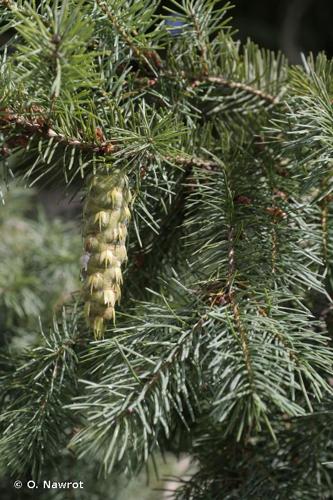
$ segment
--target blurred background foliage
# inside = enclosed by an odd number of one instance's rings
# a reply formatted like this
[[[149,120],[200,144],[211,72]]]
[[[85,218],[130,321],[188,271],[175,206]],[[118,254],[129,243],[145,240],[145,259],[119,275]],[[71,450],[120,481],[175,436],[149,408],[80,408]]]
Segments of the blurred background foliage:
[[[81,248],[80,225],[79,220],[65,220],[58,215],[50,216],[52,209],[52,200],[43,194],[39,200],[34,189],[27,189],[22,185],[12,182],[6,190],[0,212],[0,230],[1,234],[0,245],[0,291],[1,343],[7,343],[11,338],[11,332],[15,331],[13,338],[18,349],[33,343],[39,328],[39,322],[49,323],[54,313],[62,307],[68,296],[79,288],[78,271],[78,262]],[[42,205],[42,198],[48,206],[48,212]],[[54,212],[59,212],[59,207]]]

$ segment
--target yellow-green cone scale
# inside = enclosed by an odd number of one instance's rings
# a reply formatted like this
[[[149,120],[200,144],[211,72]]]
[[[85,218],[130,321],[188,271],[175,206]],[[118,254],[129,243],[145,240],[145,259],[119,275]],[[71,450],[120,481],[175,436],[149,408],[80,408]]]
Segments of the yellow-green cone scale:
[[[131,197],[126,176],[121,170],[115,169],[105,173],[97,173],[91,176],[88,181],[88,188],[84,208],[84,227],[83,232],[85,253],[85,271],[84,294],[86,318],[94,333],[96,339],[104,337],[106,322],[115,318],[115,304],[120,302],[122,279],[122,265],[127,259],[126,245],[127,227],[130,216],[129,204]]]

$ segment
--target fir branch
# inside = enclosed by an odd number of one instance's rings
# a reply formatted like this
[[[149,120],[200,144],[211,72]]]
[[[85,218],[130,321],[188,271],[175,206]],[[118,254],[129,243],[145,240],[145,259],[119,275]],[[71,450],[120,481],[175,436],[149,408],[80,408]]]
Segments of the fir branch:
[[[75,94],[77,100],[85,98],[87,89],[90,89],[96,85],[99,79],[94,67],[96,54],[88,49],[93,33],[93,26],[87,5],[80,0],[76,2],[65,2],[46,5],[44,1],[39,8],[35,3],[23,2],[18,5],[13,4],[11,11],[11,19],[6,28],[14,28],[16,33],[15,40],[15,48],[11,56],[11,61],[15,61],[15,75],[30,96],[35,95],[38,87],[38,99],[44,94],[50,102],[50,108],[54,105],[54,100],[60,96]]]
[[[130,260],[117,325],[109,328],[109,339],[91,345],[81,358],[81,382],[76,393],[77,347],[87,327],[72,320],[58,336],[52,331],[42,344],[18,356],[16,370],[13,357],[5,356],[1,377],[0,400],[2,404],[0,464],[18,473],[32,466],[37,475],[44,463],[63,462],[59,454],[71,436],[79,457],[88,456],[107,470],[137,471],[156,449],[193,449],[182,439],[194,436],[194,453],[199,460],[199,474],[191,479],[187,498],[272,498],[315,498],[319,494],[328,498],[333,485],[321,458],[330,459],[322,442],[331,434],[318,432],[319,414],[301,420],[297,431],[293,417],[316,411],[325,393],[331,398],[332,353],[323,323],[312,315],[313,295],[325,294],[324,280],[331,272],[323,267],[322,256],[331,264],[330,193],[332,189],[332,63],[323,57],[300,68],[289,69],[284,58],[250,43],[242,47],[233,37],[226,14],[230,6],[215,0],[176,0],[169,3],[167,16],[159,16],[155,0],[36,1],[0,1],[3,7],[1,23],[8,43],[0,60],[1,99],[0,122],[0,149],[4,167],[50,181],[59,175],[72,178],[111,163],[110,175],[118,168],[127,174],[135,195],[132,224],[138,237],[129,239]],[[2,253],[14,261],[3,274],[3,308],[12,314],[10,329],[18,336],[26,311],[39,310],[38,295],[22,290],[20,260],[42,262],[45,287],[54,288],[58,238],[40,239],[26,253],[29,238],[36,238],[42,225],[37,224],[35,230],[24,224],[23,239],[10,253],[4,244]],[[119,208],[107,214],[104,207],[119,202],[119,193],[104,186],[102,196],[91,195],[92,211],[84,216],[90,220],[114,217],[116,228]],[[119,252],[113,229],[98,242],[102,254]],[[265,142],[268,126],[275,127],[276,143]],[[315,314],[329,321],[330,307]],[[280,438],[280,445],[274,444],[266,429]],[[3,221],[17,205],[5,206]],[[3,237],[14,229],[10,217]],[[306,474],[316,474],[315,489]],[[55,255],[44,266],[45,253]],[[254,145],[257,136],[264,137],[261,144]],[[332,412],[326,401],[322,410]],[[78,190],[83,181],[76,177]],[[310,454],[314,467],[307,464]]]
[[[2,432],[2,436],[0,440],[1,452],[0,461],[10,468],[11,473],[31,475],[36,480],[40,479],[46,463],[53,463],[67,442],[66,426],[74,426],[73,415],[63,408],[64,402],[69,402],[76,389],[76,371],[78,360],[74,348],[81,334],[78,330],[78,317],[75,308],[67,318],[64,310],[62,321],[58,324],[54,319],[53,329],[47,334],[42,333],[44,342],[39,346],[27,352],[19,359],[19,363],[13,373],[2,374],[2,399],[3,403],[0,425]]]
[[[223,426],[202,422],[195,431],[193,450],[194,458],[201,463],[200,470],[192,476],[181,481],[182,487],[177,490],[176,500],[189,500],[194,498],[200,500],[217,500],[221,498],[228,500],[253,498],[291,500],[330,498],[333,485],[331,469],[333,451],[332,447],[333,441],[331,421],[332,417],[332,400],[328,399],[321,405],[316,406],[314,414],[291,419],[283,418],[274,422],[279,444],[272,442],[267,434],[263,433],[259,436],[250,436],[245,443],[237,444],[234,440],[223,437]]]
[[[125,43],[130,49],[135,57],[151,70],[154,69],[155,74],[155,68],[161,66],[161,60],[158,54],[155,50],[149,50],[141,48],[138,44],[135,43],[135,39],[128,33],[117,17],[110,9],[110,8],[104,0],[96,0],[97,4],[101,10],[107,17],[110,21],[112,25],[119,34],[122,39]],[[138,34],[135,29],[132,35],[137,36]]]
[[[331,352],[324,335],[318,335],[315,324],[307,311],[286,305],[297,300],[291,288],[296,285],[304,290],[310,286],[307,282],[313,267],[296,245],[290,249],[282,246],[285,256],[280,252],[275,274],[271,272],[271,245],[265,235],[269,235],[273,223],[278,231],[277,236],[286,245],[289,238],[286,219],[268,213],[265,208],[272,198],[271,189],[260,181],[263,175],[260,167],[255,175],[254,159],[249,159],[251,166],[251,175],[246,174],[239,158],[234,167],[224,163],[224,169],[208,174],[199,170],[194,171],[193,189],[187,201],[188,211],[184,224],[188,232],[186,239],[190,249],[189,258],[192,272],[205,290],[212,283],[219,284],[219,290],[207,311],[208,319],[205,326],[211,339],[208,352],[213,356],[209,366],[214,375],[212,387],[216,388],[212,416],[227,425],[226,433],[234,431],[239,439],[244,434],[267,424],[272,434],[272,406],[291,415],[301,414],[305,410],[293,399],[294,392],[303,393],[308,405],[311,410],[310,392],[302,379],[306,380],[319,400],[324,392],[330,390],[326,380],[321,374],[324,362],[326,374],[330,372]],[[245,192],[252,193],[256,198],[256,205],[246,197],[237,196],[239,187],[244,192],[245,177],[249,184]],[[298,252],[304,263],[304,269],[294,263]],[[302,238],[305,230],[301,220],[296,221]],[[279,357],[273,360],[272,356],[279,341]],[[293,267],[286,270],[292,256]],[[316,275],[309,279],[315,287]],[[235,260],[235,249],[237,253],[237,264]],[[271,222],[272,215],[277,219]],[[314,347],[317,353],[314,357]]]
[[[229,81],[220,76],[205,76],[198,79],[194,78],[194,83],[198,82],[201,83],[207,83],[205,82],[211,83],[228,88],[233,90],[235,89],[240,90],[253,95],[264,101],[268,102],[270,104],[275,105],[279,103],[279,98],[247,84],[240,82]]]
[[[132,51],[137,58],[146,60],[144,57],[144,55],[140,49],[134,42],[131,36],[127,33],[125,29],[118,20],[116,15],[112,13],[109,7],[104,0],[96,0],[97,5],[99,6],[102,11],[108,18],[111,22],[113,26],[122,38]]]
[[[329,194],[325,196],[319,203],[320,208],[321,212],[321,221],[322,235],[323,257],[325,266],[328,266],[329,262],[329,203],[331,195]],[[329,191],[328,182],[329,179],[324,178],[321,183],[321,192],[326,193]]]
[[[239,90],[258,98],[261,100],[266,102],[270,105],[278,105],[282,100],[277,96],[271,94],[245,83],[226,79],[222,76],[205,74],[205,71],[202,75],[196,74],[192,74],[182,71],[178,73],[174,73],[170,71],[164,71],[162,69],[158,75],[154,75],[153,79],[150,79],[139,77],[136,80],[141,83],[146,79],[146,85],[142,88],[150,88],[164,79],[170,79],[178,82],[181,79],[187,81],[189,86],[193,89],[202,85],[211,84],[217,87],[221,87],[232,90]]]
[[[173,156],[166,157],[166,160],[172,163],[182,166],[186,168],[193,167],[197,167],[209,171],[217,170],[221,168],[221,164],[218,162],[204,159],[199,157],[191,156],[184,156],[179,155],[172,157]]]
[[[240,340],[242,348],[244,354],[244,358],[251,385],[254,393],[256,392],[253,383],[253,374],[251,358],[249,348],[249,344],[246,331],[242,323],[239,305],[236,298],[233,283],[235,276],[236,267],[235,264],[235,248],[234,244],[235,234],[235,228],[230,225],[228,233],[228,280],[226,286],[230,300],[230,303],[233,314],[233,316],[237,330],[240,336]]]
[[[180,77],[187,80],[190,84],[192,88],[209,83],[217,86],[218,87],[220,86],[232,90],[238,90],[243,91],[248,94],[252,95],[266,102],[271,105],[275,105],[280,102],[279,97],[272,95],[245,83],[236,81],[228,80],[221,76],[207,75],[190,75],[183,72],[180,75],[166,74],[167,77],[175,79]]]
[[[196,13],[193,8],[192,4],[189,4],[190,17],[192,21],[195,30],[200,52],[200,57],[202,68],[203,75],[207,76],[209,71],[208,62],[208,52],[206,42],[202,32],[201,26]]]
[[[70,146],[93,154],[93,153],[101,155],[109,154],[118,149],[112,141],[104,141],[100,143],[96,142],[87,142],[77,138],[67,136],[63,134],[55,132],[52,127],[48,122],[49,120],[48,116],[43,114],[43,110],[39,110],[38,114],[33,115],[29,117],[15,112],[9,109],[0,110],[0,127],[8,132],[12,130],[17,126],[21,130],[27,135],[31,137],[37,135],[47,140],[51,139],[55,142],[63,144],[65,146]]]
[[[10,131],[17,127],[25,134],[30,137],[37,135],[46,140],[52,140],[65,146],[69,146],[91,154],[95,154],[100,156],[111,155],[122,150],[120,146],[115,139],[111,140],[106,139],[101,142],[92,142],[73,137],[68,137],[63,134],[55,132],[48,123],[48,117],[40,113],[33,115],[30,117],[19,114],[7,108],[0,111],[0,127],[8,133]],[[194,166],[200,167],[207,170],[215,170],[221,166],[218,162],[184,154],[184,156],[179,154],[174,156],[168,155],[164,156],[165,161],[187,168]],[[155,156],[149,153],[147,156],[153,161]],[[18,144],[20,143],[18,134],[17,139]],[[13,141],[15,146],[15,140]]]
[[[129,472],[133,472],[140,468],[154,449],[162,445],[165,436],[170,436],[174,421],[177,416],[186,428],[194,418],[194,405],[198,404],[196,397],[200,376],[200,370],[195,352],[200,340],[201,330],[190,325],[191,311],[174,312],[164,298],[164,305],[141,304],[144,308],[140,317],[129,318],[124,325],[116,330],[116,336],[98,344],[86,355],[85,362],[93,362],[93,371],[100,374],[98,381],[81,380],[86,386],[86,391],[74,400],[70,407],[86,414],[87,418],[86,424],[73,438],[70,445],[77,449],[80,457],[92,450],[101,460],[106,471],[110,472],[116,465]],[[187,377],[187,370],[192,372],[191,382]],[[145,320],[149,310],[149,323]],[[105,439],[108,431],[109,438]]]

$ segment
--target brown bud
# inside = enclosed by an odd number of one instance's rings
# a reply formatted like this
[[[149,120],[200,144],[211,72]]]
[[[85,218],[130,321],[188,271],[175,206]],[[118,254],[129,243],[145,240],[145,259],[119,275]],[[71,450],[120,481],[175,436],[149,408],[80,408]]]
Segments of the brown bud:
[[[31,117],[31,121],[33,125],[38,125],[41,129],[45,124],[46,122],[45,111],[42,107],[35,104],[32,104],[30,108]]]
[[[147,170],[146,166],[141,166],[140,171],[140,177],[143,178],[146,176]]]
[[[115,148],[114,149],[114,145],[109,142],[102,144],[100,150],[105,154],[109,154],[113,152]]]
[[[239,195],[235,197],[234,200],[235,203],[241,205],[250,205],[252,204],[252,200],[248,197],[243,195]]]
[[[95,136],[98,142],[104,142],[106,139],[104,134],[101,128],[100,127],[96,127],[95,130]]]
[[[270,207],[266,208],[267,213],[268,213],[274,217],[277,218],[283,218],[283,219],[287,217],[287,215],[283,210],[278,207]]]
[[[59,45],[61,41],[61,38],[59,34],[57,33],[55,33],[52,37],[52,43],[56,45]]]
[[[16,121],[17,117],[17,115],[9,108],[3,108],[1,109],[0,110],[0,121],[7,122],[11,122]]]
[[[156,51],[145,51],[144,54],[146,58],[152,62],[155,66],[159,68],[162,66],[162,62],[160,57],[159,56]]]
[[[155,78],[153,79],[148,79],[148,83],[147,81],[148,86],[153,86],[157,83],[157,79]]]
[[[191,82],[190,86],[191,88],[195,88],[199,86],[202,82],[199,80],[195,80]]]
[[[219,294],[213,295],[209,298],[210,303],[214,306],[223,306],[229,304],[231,301],[231,297],[229,293],[220,292]]]
[[[282,200],[286,200],[288,199],[288,195],[282,191],[275,189],[274,190],[274,197],[284,199]]]

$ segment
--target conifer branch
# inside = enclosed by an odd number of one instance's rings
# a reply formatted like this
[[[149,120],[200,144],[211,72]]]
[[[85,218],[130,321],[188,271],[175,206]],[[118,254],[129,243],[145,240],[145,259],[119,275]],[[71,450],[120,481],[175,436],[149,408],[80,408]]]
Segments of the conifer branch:
[[[183,71],[178,74],[170,72],[162,71],[151,79],[147,78],[137,77],[136,81],[144,83],[143,88],[149,88],[155,85],[164,78],[175,80],[181,79],[188,81],[188,84],[193,88],[195,88],[208,83],[211,83],[215,85],[233,90],[239,90],[251,95],[255,96],[271,105],[275,105],[281,102],[278,96],[273,95],[263,91],[245,83],[226,79],[221,76],[217,76],[205,74],[201,75],[193,75],[186,73]]]
[[[208,83],[212,84],[218,87],[223,87],[232,90],[239,90],[254,96],[271,105],[276,105],[280,103],[279,97],[263,91],[245,83],[226,79],[222,76],[218,76],[205,74],[200,75],[190,74],[183,71],[176,73],[165,71],[161,71],[158,76],[156,76],[152,79],[147,79],[146,88],[154,86],[163,78],[170,79],[177,81],[180,79],[186,80],[191,87],[195,88]],[[139,77],[137,79],[138,83],[144,79]]]
[[[71,445],[78,449],[80,457],[85,455],[88,450],[98,450],[102,455],[105,469],[110,472],[116,462],[121,460],[119,466],[128,470],[136,469],[148,450],[152,451],[170,431],[169,425],[172,421],[171,415],[178,415],[185,426],[189,427],[187,422],[193,420],[194,414],[190,399],[196,400],[194,389],[199,380],[192,377],[191,384],[187,386],[186,365],[193,366],[192,358],[195,347],[199,341],[201,331],[196,325],[192,327],[188,322],[190,318],[174,316],[168,304],[163,307],[150,307],[150,323],[131,317],[126,330],[127,335],[109,339],[93,347],[86,357],[91,359],[97,368],[102,363],[107,369],[103,370],[102,377],[96,384],[83,380],[87,389],[83,395],[75,399],[71,408],[81,411],[85,410],[87,417],[87,425],[73,437]],[[110,441],[105,440],[106,428],[117,434],[118,440],[109,448]],[[166,337],[158,339],[158,332],[161,327],[162,317],[165,322],[164,332]],[[133,444],[132,448],[122,447],[125,440]],[[191,414],[184,416],[184,406]],[[122,384],[125,376],[126,384]],[[121,328],[116,334],[122,332]]]
[[[77,323],[76,310],[74,309],[68,318],[63,310],[62,323],[58,324],[54,319],[53,328],[47,335],[42,332],[44,342],[39,346],[27,352],[19,358],[20,362],[13,371],[1,376],[2,386],[2,399],[6,401],[0,421],[3,431],[0,441],[2,452],[0,459],[1,465],[10,466],[15,473],[24,474],[29,471],[34,479],[40,479],[46,461],[53,462],[66,443],[66,436],[60,430],[60,422],[74,423],[69,412],[63,408],[64,403],[70,400],[76,389],[75,373],[78,361],[74,348],[80,341],[80,334]]]
[[[279,103],[279,98],[254,87],[245,83],[228,80],[221,76],[208,75],[196,76],[195,75],[191,76],[183,74],[182,76],[188,79],[191,83],[191,87],[197,87],[201,85],[209,83],[226,88],[233,90],[240,90],[257,97],[262,100],[272,105],[275,105]]]
[[[194,440],[194,448],[186,440],[185,448],[198,458],[199,473],[190,480],[194,488],[184,499],[272,497],[329,498],[333,487],[321,458],[328,457],[324,444],[316,442],[317,413],[308,427],[305,418],[297,430],[296,418],[313,410],[331,413],[332,349],[322,320],[331,321],[329,289],[332,239],[330,224],[332,152],[332,63],[323,57],[297,68],[289,68],[284,57],[262,49],[250,41],[242,47],[234,38],[226,14],[231,5],[214,0],[175,0],[164,16],[155,0],[130,1],[114,0],[51,0],[33,1],[0,0],[2,32],[5,42],[0,58],[0,153],[5,172],[17,172],[48,183],[61,177],[80,191],[88,179],[83,216],[85,242],[83,294],[70,322],[55,325],[43,343],[31,325],[40,314],[50,323],[53,307],[68,288],[57,284],[57,270],[66,275],[79,272],[80,237],[67,239],[65,252],[56,253],[62,244],[55,226],[45,223],[27,224],[19,207],[24,201],[22,191],[0,213],[0,225],[4,228],[0,255],[6,263],[0,271],[0,316],[7,316],[0,336],[20,341],[33,331],[33,346],[18,356],[0,352],[1,412],[0,466],[29,475],[31,463],[37,473],[46,465],[45,477],[52,477],[55,461],[63,474],[67,462],[58,449],[78,450],[78,470],[82,475],[97,469],[137,472],[157,448],[171,450],[183,425]],[[106,326],[107,339],[90,343],[83,319],[83,301],[89,322],[98,337]],[[300,482],[316,467],[311,493]],[[320,451],[308,468],[307,443]],[[122,303],[114,325],[105,323],[113,318],[122,287]],[[270,443],[273,435],[283,438],[277,446]],[[122,276],[121,266],[129,255],[129,265]],[[23,237],[13,234],[21,222]],[[42,267],[44,272],[38,280],[32,276]],[[135,204],[130,203],[129,188],[134,191]],[[332,440],[328,431],[318,439]],[[294,466],[298,484],[292,484]],[[267,142],[268,133],[277,140]],[[138,237],[125,238],[128,231]],[[68,260],[71,272],[62,264]]]
[[[319,204],[321,213],[322,242],[323,250],[323,254],[324,262],[326,266],[328,265],[329,247],[329,222],[328,224],[329,218],[329,202],[331,197],[330,193],[323,198]],[[328,179],[324,178],[321,183],[322,192],[328,192]]]
[[[73,137],[68,137],[63,134],[54,131],[47,121],[47,117],[40,114],[29,117],[20,115],[9,109],[0,110],[0,126],[7,131],[17,126],[30,138],[35,134],[47,140],[51,139],[66,146],[70,146],[92,154],[96,154],[101,156],[113,154],[121,150],[120,146],[116,144],[116,140],[103,140],[103,142],[92,142]],[[165,160],[171,163],[188,168],[194,166],[209,170],[214,170],[220,167],[219,163],[198,157],[184,154],[185,155],[166,156]],[[19,145],[22,141],[19,135],[16,138]],[[15,146],[15,139],[10,142]],[[153,157],[150,153],[149,157],[153,160]]]
[[[214,83],[231,89],[236,89],[244,91],[257,97],[268,102],[269,103],[274,105],[278,103],[279,101],[278,97],[265,92],[259,89],[253,87],[247,84],[240,82],[229,81],[219,76],[208,76],[207,78],[203,77],[201,81],[206,81],[210,83]]]
[[[108,18],[125,43],[126,43],[136,57],[140,59],[143,58],[143,53],[139,48],[133,41],[132,37],[127,33],[125,29],[118,20],[116,15],[114,15],[104,1],[100,0],[96,0],[97,4],[102,11]]]
[[[130,48],[134,56],[150,69],[151,69],[151,62],[155,66],[159,67],[161,65],[161,61],[159,55],[155,50],[151,50],[143,49],[137,45],[132,37],[121,24],[118,19],[116,15],[112,12],[106,3],[102,0],[96,0],[97,4],[102,11],[108,18],[113,26],[119,34],[122,39],[126,45]],[[138,34],[136,30],[132,33],[136,36]]]
[[[250,380],[250,383],[253,389],[253,373],[248,341],[247,334],[241,320],[239,305],[236,298],[233,283],[235,276],[235,249],[234,242],[235,228],[230,225],[228,235],[228,279],[226,287],[227,288],[234,320],[239,334],[242,348],[244,354],[244,358]]]
[[[201,64],[203,73],[205,76],[208,75],[209,70],[207,60],[208,62],[208,57],[207,48],[199,22],[196,13],[192,10],[191,6],[190,8],[191,16],[193,23],[194,28],[196,32],[199,47]]]
[[[1,111],[0,118],[0,126],[4,129],[9,130],[16,126],[23,130],[24,134],[30,137],[36,134],[47,140],[51,139],[66,146],[71,146],[82,150],[88,152],[102,155],[109,154],[117,149],[115,145],[110,141],[104,141],[100,144],[91,142],[87,142],[74,137],[68,137],[63,134],[55,132],[47,122],[47,117],[39,113],[35,116],[28,117],[23,115],[20,115],[10,110],[6,109]]]

